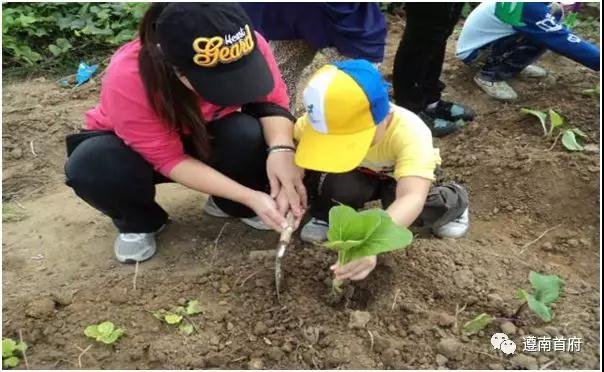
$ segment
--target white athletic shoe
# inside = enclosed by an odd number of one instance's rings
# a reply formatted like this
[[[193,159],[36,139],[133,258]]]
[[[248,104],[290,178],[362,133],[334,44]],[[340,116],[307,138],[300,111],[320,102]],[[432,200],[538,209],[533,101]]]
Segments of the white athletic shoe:
[[[443,238],[458,238],[462,237],[466,234],[469,229],[469,210],[470,209],[466,208],[461,216],[437,228],[432,229],[433,233],[438,237]]]
[[[231,217],[217,206],[214,201],[210,195],[203,209],[205,213],[211,216],[219,218],[227,218]],[[247,225],[255,229],[260,230],[267,231],[272,229],[265,224],[258,216],[256,216],[249,218],[240,218],[241,221]]]
[[[519,75],[522,77],[531,78],[541,78],[547,76],[548,73],[547,70],[539,66],[532,64],[526,67],[521,71]]]
[[[512,87],[504,81],[492,82],[482,79],[477,75],[474,78],[474,80],[478,86],[490,96],[498,100],[507,101],[515,100],[519,97]]]

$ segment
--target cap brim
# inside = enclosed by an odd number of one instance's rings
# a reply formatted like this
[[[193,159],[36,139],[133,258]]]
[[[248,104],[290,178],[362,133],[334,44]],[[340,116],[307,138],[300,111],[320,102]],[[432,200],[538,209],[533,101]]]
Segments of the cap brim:
[[[205,100],[220,106],[228,106],[241,105],[253,102],[268,95],[273,90],[275,83],[269,67],[262,53],[256,48],[249,55],[245,57],[245,61],[239,61],[229,64],[220,64],[213,68],[197,68],[187,71],[182,71],[198,94]]]
[[[297,148],[295,159],[296,164],[303,168],[318,171],[332,173],[342,173],[350,171],[359,166],[366,155],[370,147],[376,132],[376,128],[374,127],[358,133],[343,135],[330,135],[317,132],[310,123],[306,123]],[[308,120],[306,114],[302,120]]]

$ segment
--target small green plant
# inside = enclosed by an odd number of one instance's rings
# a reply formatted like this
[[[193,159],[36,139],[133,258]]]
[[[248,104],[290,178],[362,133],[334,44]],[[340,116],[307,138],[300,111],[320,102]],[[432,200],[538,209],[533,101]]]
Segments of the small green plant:
[[[24,209],[18,208],[13,204],[7,203],[2,203],[2,222],[18,222],[23,220],[27,218],[28,216]]]
[[[203,312],[198,300],[188,300],[185,306],[175,306],[170,311],[163,309],[161,309],[153,313],[153,316],[169,325],[177,326],[180,332],[186,335],[192,334],[195,330],[194,325],[188,317],[199,314]]]
[[[555,302],[560,297],[564,284],[564,280],[555,275],[545,275],[535,272],[530,272],[529,279],[535,293],[529,293],[523,289],[518,289],[518,295],[519,299],[524,300],[526,305],[545,322],[548,322],[552,320],[555,315],[549,305]]]
[[[107,321],[101,323],[97,325],[90,325],[84,330],[84,334],[88,337],[95,339],[97,342],[101,342],[107,344],[113,344],[124,334],[124,330],[120,328],[116,328],[113,322]]]
[[[24,354],[27,349],[27,345],[23,342],[16,342],[10,338],[2,338],[2,364],[3,368],[13,368],[18,366]]]
[[[328,241],[322,245],[338,252],[338,264],[343,265],[360,258],[405,248],[412,242],[413,236],[409,230],[397,225],[383,209],[370,209],[359,212],[348,206],[341,205],[331,208],[329,215]],[[342,283],[334,279],[333,288],[336,293],[340,293]]]
[[[600,85],[598,84],[592,88],[583,90],[580,92],[584,95],[589,97],[596,98],[600,96]]]
[[[550,305],[558,300],[563,290],[564,280],[555,275],[546,275],[531,271],[529,274],[529,280],[533,288],[533,293],[530,293],[523,289],[517,290],[517,297],[523,301],[512,317],[498,318],[485,313],[480,314],[471,320],[464,324],[463,329],[464,333],[473,334],[478,332],[486,327],[494,321],[505,321],[518,322],[522,313],[527,307],[545,322],[549,322],[553,319],[554,315]]]
[[[572,12],[565,16],[563,23],[566,27],[572,30],[573,29],[578,25],[580,24],[580,21],[579,16],[577,12]]]
[[[572,127],[568,127],[566,118],[557,112],[551,109],[547,112],[524,108],[522,108],[520,112],[527,114],[532,115],[538,118],[543,130],[544,136],[551,138],[555,132],[558,132],[550,149],[553,149],[560,137],[562,138],[562,144],[568,151],[583,151],[583,145],[581,139],[589,138],[584,132],[577,128]]]

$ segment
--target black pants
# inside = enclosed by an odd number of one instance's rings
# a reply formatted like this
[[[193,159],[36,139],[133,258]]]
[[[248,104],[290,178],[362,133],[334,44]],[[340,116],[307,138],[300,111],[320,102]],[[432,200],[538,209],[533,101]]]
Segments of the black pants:
[[[141,233],[155,231],[167,221],[168,215],[159,204],[155,203],[155,184],[172,181],[155,171],[150,163],[124,143],[121,139],[111,132],[95,132],[85,131],[68,139],[68,158],[65,168],[67,185],[73,188],[76,194],[89,204],[111,218],[121,233]],[[266,146],[261,125],[258,119],[247,114],[237,112],[208,124],[208,129],[212,139],[212,158],[210,163],[215,169],[243,185],[256,190],[267,191],[268,181],[266,173]],[[224,212],[237,217],[252,217],[255,213],[246,206],[227,199],[215,198],[216,203]],[[194,156],[193,147],[189,140],[184,139],[186,152]]]
[[[310,212],[311,216],[327,222],[330,208],[339,204],[344,204],[356,209],[362,208],[364,204],[371,201],[380,200],[384,209],[388,208],[394,201],[396,197],[396,182],[393,178],[374,175],[358,170],[337,174],[308,171],[305,176],[305,183],[310,201]],[[444,183],[431,188],[422,212],[414,224],[429,227],[439,227],[461,216],[469,204],[467,191],[462,187],[454,183]]]
[[[459,19],[464,3],[406,3],[406,27],[395,57],[393,71],[393,79],[394,99],[395,103],[416,113],[422,110],[429,104],[440,100],[442,91],[445,85],[440,79],[447,41]]]

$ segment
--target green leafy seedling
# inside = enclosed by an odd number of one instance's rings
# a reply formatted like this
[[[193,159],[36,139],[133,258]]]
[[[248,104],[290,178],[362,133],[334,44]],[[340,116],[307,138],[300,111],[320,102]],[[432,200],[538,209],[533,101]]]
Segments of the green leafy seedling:
[[[529,275],[529,279],[535,293],[529,293],[523,289],[518,289],[518,297],[526,302],[529,308],[545,322],[549,322],[553,319],[554,314],[550,306],[553,303],[558,300],[563,290],[564,280],[555,275],[545,275],[531,271]]]
[[[522,108],[520,112],[532,115],[538,118],[543,130],[544,137],[551,137],[557,130],[557,134],[551,149],[555,146],[560,136],[562,144],[568,151],[583,151],[584,149],[582,142],[580,138],[585,139],[589,137],[578,128],[571,128],[567,125],[567,121],[565,117],[557,112],[551,109],[546,112],[524,108]]]
[[[177,314],[169,313],[164,316],[165,323],[172,325],[178,324],[182,321],[183,317],[183,316]]]
[[[195,315],[203,312],[198,300],[190,300],[187,304],[186,308],[185,309],[187,315]]]
[[[588,138],[586,134],[577,128],[573,128],[571,129],[567,129],[562,132],[562,137],[561,141],[563,145],[567,150],[572,151],[583,151],[584,147],[579,137]]]
[[[521,112],[523,113],[532,115],[538,118],[542,127],[544,135],[545,136],[547,136],[550,131],[548,130],[547,119],[547,113],[546,113],[542,111],[534,110],[526,108],[521,108]]]
[[[477,316],[473,319],[469,321],[464,324],[463,329],[464,333],[469,334],[473,334],[477,333],[485,328],[496,319],[489,314],[483,313]]]
[[[578,14],[577,12],[572,12],[565,16],[563,23],[566,27],[572,30],[573,29],[580,23],[579,19]]]
[[[590,97],[599,97],[600,95],[600,85],[596,85],[594,88],[586,89],[580,92],[584,95]]]
[[[520,319],[520,315],[527,306],[546,323],[553,319],[554,314],[550,306],[553,303],[559,298],[562,292],[564,284],[564,280],[555,275],[545,275],[531,271],[529,274],[529,280],[533,286],[534,293],[529,293],[521,288],[517,292],[518,297],[525,302],[523,302],[512,317],[498,318],[486,313],[479,314],[474,318],[464,324],[463,331],[466,334],[471,335],[479,332],[495,321],[500,322],[507,321],[516,322]]]
[[[192,324],[188,322],[184,322],[180,324],[179,325],[179,331],[184,334],[186,335],[190,335],[194,332],[194,328]]]
[[[23,342],[16,342],[10,338],[2,338],[2,364],[3,368],[14,368],[18,366],[20,362],[22,357],[27,349],[27,345]]]
[[[113,344],[124,334],[124,330],[120,328],[116,328],[113,322],[107,321],[96,325],[90,325],[84,330],[84,334],[88,337],[92,338],[99,342],[107,344]]]
[[[365,257],[405,248],[412,242],[413,236],[409,230],[397,225],[383,209],[370,209],[359,212],[348,206],[341,205],[330,208],[329,219],[328,241],[323,244],[327,248],[334,250],[338,253],[338,265],[345,265],[354,260]],[[341,291],[341,282],[333,280],[333,290],[338,293]]]
[[[188,318],[188,316],[196,315],[202,313],[203,311],[198,300],[188,300],[185,307],[181,306],[172,307],[172,311],[168,311],[161,309],[153,313],[154,317],[170,325],[177,326],[180,332],[186,335],[192,334],[195,330],[195,328]]]

